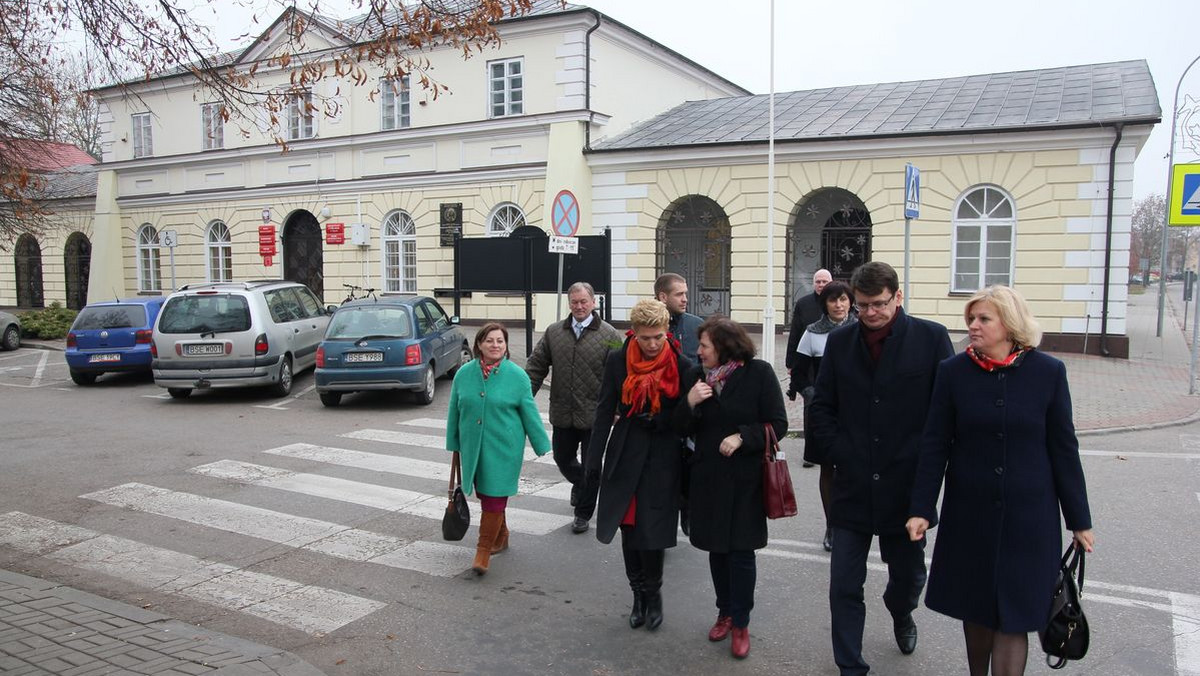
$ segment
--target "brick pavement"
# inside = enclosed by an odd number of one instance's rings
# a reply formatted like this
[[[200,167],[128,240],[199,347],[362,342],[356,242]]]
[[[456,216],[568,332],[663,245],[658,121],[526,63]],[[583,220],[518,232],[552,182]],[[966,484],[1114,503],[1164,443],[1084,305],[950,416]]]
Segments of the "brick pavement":
[[[203,674],[214,676],[250,676],[263,674],[285,676],[320,676],[321,672],[291,653],[196,627],[147,610],[109,600],[43,580],[0,570],[0,672],[9,676],[55,675],[60,676],[192,676]]]

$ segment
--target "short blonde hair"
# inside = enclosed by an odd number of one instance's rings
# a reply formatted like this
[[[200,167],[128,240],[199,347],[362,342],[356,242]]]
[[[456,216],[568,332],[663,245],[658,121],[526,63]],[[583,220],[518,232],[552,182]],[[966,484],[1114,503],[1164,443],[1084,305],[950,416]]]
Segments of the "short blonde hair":
[[[670,320],[670,315],[667,306],[661,301],[654,299],[648,299],[637,302],[630,312],[630,321],[634,329],[640,327],[668,327]]]
[[[1012,288],[1002,285],[991,285],[976,292],[967,302],[964,309],[964,321],[969,324],[969,316],[971,309],[976,303],[986,300],[995,307],[1001,322],[1016,345],[1022,347],[1038,347],[1043,333],[1038,323],[1034,318],[1023,296]]]

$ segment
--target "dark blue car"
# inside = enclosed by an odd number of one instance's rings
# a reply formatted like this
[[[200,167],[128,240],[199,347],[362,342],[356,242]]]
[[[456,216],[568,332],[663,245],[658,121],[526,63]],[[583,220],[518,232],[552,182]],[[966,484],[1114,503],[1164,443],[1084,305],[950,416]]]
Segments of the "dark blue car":
[[[161,297],[147,297],[91,303],[82,309],[76,318],[67,336],[65,356],[72,380],[79,385],[90,385],[103,373],[125,371],[150,371],[152,332],[153,326],[165,299]]]
[[[469,343],[458,326],[458,318],[448,316],[433,298],[419,296],[355,300],[340,306],[330,320],[324,339],[318,348],[315,375],[316,388],[324,406],[337,406],[345,393],[370,390],[403,390],[412,392],[417,403],[428,404],[434,400],[436,378],[451,375],[472,358]]]

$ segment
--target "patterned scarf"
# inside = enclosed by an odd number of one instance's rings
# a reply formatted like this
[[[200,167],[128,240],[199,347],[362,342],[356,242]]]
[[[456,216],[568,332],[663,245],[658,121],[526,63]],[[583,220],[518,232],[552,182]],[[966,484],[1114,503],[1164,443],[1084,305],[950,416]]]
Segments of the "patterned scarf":
[[[1004,360],[995,360],[985,355],[972,346],[966,347],[966,353],[973,362],[987,372],[992,372],[998,369],[1013,368],[1019,365],[1023,359],[1025,354],[1034,348],[1015,346],[1013,350]]]
[[[503,356],[502,358],[490,364],[487,363],[481,359],[480,361],[483,380],[487,380],[491,374],[500,364],[504,360]]]
[[[678,396],[680,388],[676,349],[670,341],[664,341],[663,348],[656,357],[649,359],[643,358],[640,347],[636,339],[627,340],[626,355],[627,375],[622,388],[621,402],[629,407],[627,416],[643,412],[648,406],[650,414],[657,414],[661,409],[661,395],[671,398]]]
[[[705,382],[718,394],[720,394],[726,381],[733,372],[745,364],[744,362],[731,360],[709,370],[705,376]]]

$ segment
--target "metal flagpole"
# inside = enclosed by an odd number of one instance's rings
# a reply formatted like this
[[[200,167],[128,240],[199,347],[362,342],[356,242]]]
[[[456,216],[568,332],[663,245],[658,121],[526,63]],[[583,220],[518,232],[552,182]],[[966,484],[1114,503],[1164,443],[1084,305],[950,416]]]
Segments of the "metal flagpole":
[[[1178,97],[1183,81],[1191,68],[1200,60],[1198,55],[1185,69],[1178,80],[1173,101],[1171,136],[1168,157],[1166,199],[1161,243],[1159,267],[1160,275],[1158,305],[1157,328],[1156,337],[1162,337],[1165,311],[1166,285],[1166,264],[1169,224],[1169,213],[1171,206],[1175,144],[1178,124]],[[1195,376],[1194,357],[1193,359],[1193,382]]]
[[[762,352],[763,359],[775,366],[775,358],[774,256],[774,239],[775,217],[774,203],[775,189],[775,164],[774,151],[775,137],[774,122],[775,114],[774,47],[775,33],[774,29],[775,13],[775,1],[770,0],[769,75],[768,131],[768,157],[767,200],[766,298],[763,311]]]

